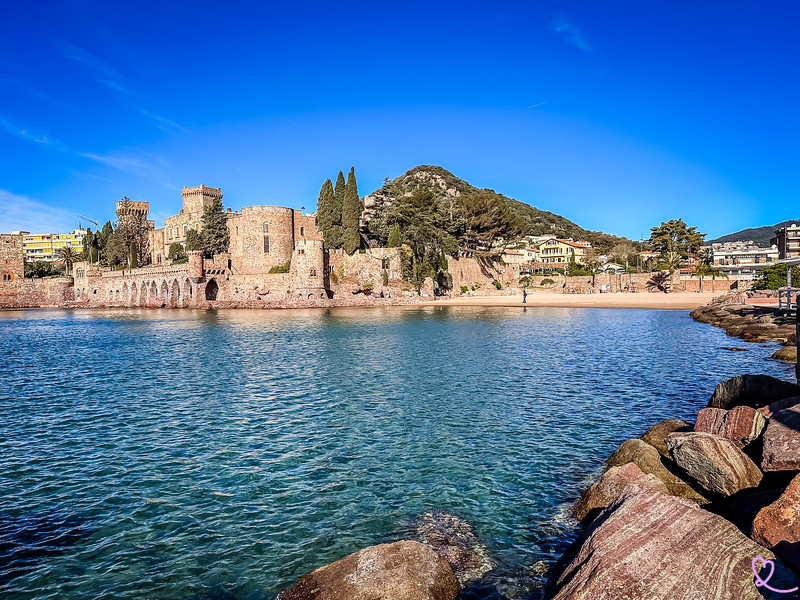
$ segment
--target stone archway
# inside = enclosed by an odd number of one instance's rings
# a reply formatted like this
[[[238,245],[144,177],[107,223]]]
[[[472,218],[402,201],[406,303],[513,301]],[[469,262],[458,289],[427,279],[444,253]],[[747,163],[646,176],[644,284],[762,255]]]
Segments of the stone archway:
[[[145,281],[140,284],[140,292],[139,297],[137,301],[137,306],[143,307],[147,307],[148,293],[148,285]]]
[[[128,287],[127,282],[126,281],[123,285],[122,290],[122,300],[125,305],[130,305],[129,301],[130,299]]]
[[[174,308],[180,306],[180,287],[176,278],[171,284],[169,297],[168,306]]]
[[[164,307],[168,305],[169,301],[169,288],[167,282],[163,281],[161,285],[159,297],[159,306]]]
[[[192,288],[191,283],[187,277],[183,282],[182,288],[181,299],[181,306],[185,307],[190,305],[191,303],[193,292]]]
[[[158,287],[157,283],[154,281],[149,284],[149,290],[148,306],[152,307],[156,307],[160,306]]]
[[[211,301],[216,301],[218,296],[219,287],[216,281],[212,277],[207,283],[205,289],[205,294],[206,300]]]

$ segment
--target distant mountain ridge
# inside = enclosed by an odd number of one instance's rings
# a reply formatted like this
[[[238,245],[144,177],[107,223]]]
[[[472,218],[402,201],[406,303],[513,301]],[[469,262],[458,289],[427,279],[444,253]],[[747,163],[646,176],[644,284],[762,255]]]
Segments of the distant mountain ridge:
[[[800,223],[800,219],[784,221],[772,226],[765,226],[754,228],[749,228],[733,233],[722,236],[713,240],[707,240],[707,244],[741,241],[752,241],[760,247],[770,247],[770,241],[775,235],[775,231],[789,224],[796,223]]]
[[[523,202],[505,196],[490,189],[479,189],[441,167],[432,165],[422,165],[413,168],[391,181],[387,179],[381,188],[364,197],[364,207],[363,220],[368,223],[373,219],[378,218],[400,197],[412,195],[416,190],[425,190],[431,192],[435,201],[452,211],[457,205],[459,198],[477,194],[489,194],[498,205],[511,212],[518,221],[524,235],[555,235],[559,237],[590,241],[597,249],[604,250],[625,239],[613,235],[587,230],[560,215],[539,209]]]

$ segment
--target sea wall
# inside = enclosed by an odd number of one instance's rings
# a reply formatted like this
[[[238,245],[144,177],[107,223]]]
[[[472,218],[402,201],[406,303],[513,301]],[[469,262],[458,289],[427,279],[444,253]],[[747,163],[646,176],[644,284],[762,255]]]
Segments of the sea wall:
[[[0,282],[0,308],[5,309],[12,308],[67,307],[73,300],[73,281],[71,277],[63,277],[59,278],[35,279],[18,279],[8,282]]]

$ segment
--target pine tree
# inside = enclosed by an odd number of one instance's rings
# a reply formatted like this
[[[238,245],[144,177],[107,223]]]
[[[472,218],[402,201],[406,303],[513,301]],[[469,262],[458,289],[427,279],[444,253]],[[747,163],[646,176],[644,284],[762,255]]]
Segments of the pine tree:
[[[387,246],[391,248],[396,248],[402,246],[402,236],[401,231],[399,225],[395,224],[390,230],[387,243]]]
[[[346,182],[342,171],[339,171],[334,190],[334,199],[332,213],[332,232],[331,239],[332,243],[331,248],[342,248],[342,218],[346,189]]]
[[[353,166],[348,175],[346,186],[342,214],[342,244],[345,252],[352,255],[360,246],[360,238],[359,227],[361,212],[361,201],[358,194],[356,179]]]
[[[333,236],[334,216],[334,189],[331,180],[327,178],[321,189],[318,201],[317,211],[316,224],[322,233],[325,244],[328,248],[335,248]]]
[[[206,256],[210,258],[217,254],[228,252],[229,244],[229,231],[227,223],[227,217],[224,211],[221,198],[215,198],[212,202],[204,208],[202,219],[202,228],[200,235],[201,249],[205,252]]]

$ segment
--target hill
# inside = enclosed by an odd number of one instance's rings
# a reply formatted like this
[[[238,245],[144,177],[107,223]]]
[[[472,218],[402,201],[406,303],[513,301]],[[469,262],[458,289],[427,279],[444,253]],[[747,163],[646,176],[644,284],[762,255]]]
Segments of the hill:
[[[434,206],[428,207],[440,214],[440,228],[445,229],[462,248],[484,249],[494,241],[500,240],[507,242],[530,235],[549,235],[590,241],[599,252],[605,252],[624,238],[585,229],[564,217],[548,211],[544,211],[489,189],[478,189],[440,166],[423,165],[415,167],[393,180],[386,180],[381,188],[365,197],[363,218],[369,237],[382,244],[386,244],[392,224],[405,222],[409,213],[420,208],[402,206],[412,197]]]
[[[791,220],[782,222],[772,226],[766,226],[746,229],[711,240],[707,241],[706,244],[740,241],[748,241],[752,240],[755,244],[761,247],[769,247],[770,243],[770,239],[774,237],[774,232],[778,229],[788,224],[800,222],[800,220]]]

